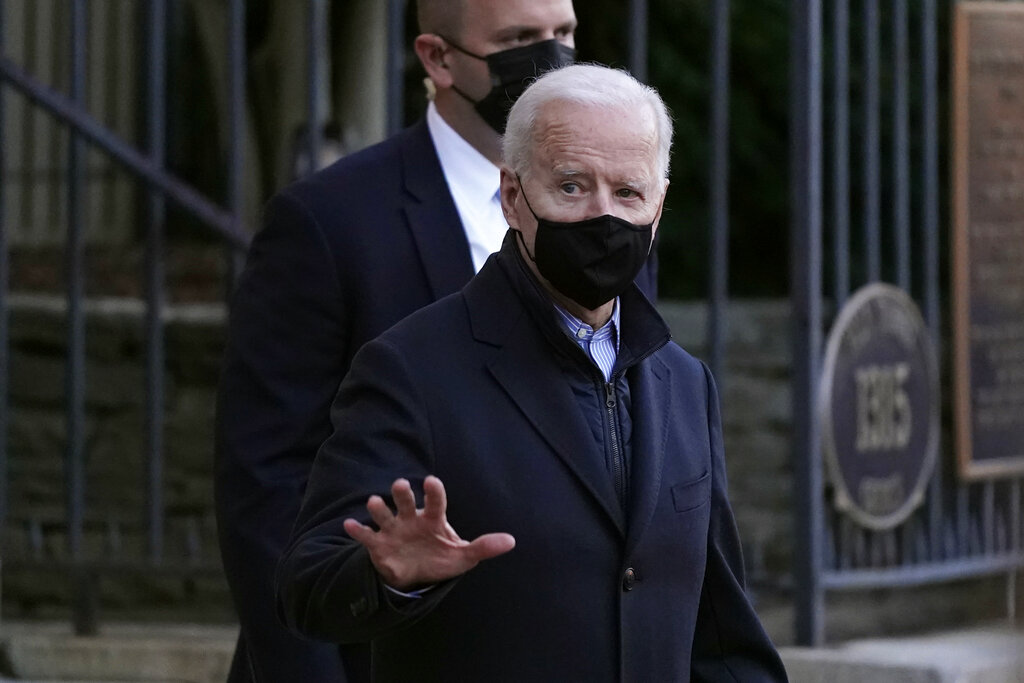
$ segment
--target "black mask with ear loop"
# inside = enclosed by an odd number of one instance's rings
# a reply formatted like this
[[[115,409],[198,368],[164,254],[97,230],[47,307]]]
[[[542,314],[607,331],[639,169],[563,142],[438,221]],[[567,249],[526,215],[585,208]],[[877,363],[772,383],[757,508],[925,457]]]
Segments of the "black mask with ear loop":
[[[517,231],[527,254],[536,265],[539,272],[558,291],[588,310],[594,310],[621,294],[636,277],[646,260],[652,244],[653,221],[645,225],[638,225],[609,214],[574,222],[558,222],[540,218],[532,209],[517,175],[524,200],[538,224],[534,248],[535,254],[530,256],[521,232]]]
[[[497,52],[484,56],[470,52],[446,37],[439,36],[455,49],[471,57],[487,62],[491,78],[492,88],[484,98],[477,102],[456,86],[452,86],[454,91],[472,104],[481,118],[499,134],[504,134],[507,117],[511,107],[532,81],[545,72],[571,64],[575,61],[576,51],[556,40],[548,40]]]

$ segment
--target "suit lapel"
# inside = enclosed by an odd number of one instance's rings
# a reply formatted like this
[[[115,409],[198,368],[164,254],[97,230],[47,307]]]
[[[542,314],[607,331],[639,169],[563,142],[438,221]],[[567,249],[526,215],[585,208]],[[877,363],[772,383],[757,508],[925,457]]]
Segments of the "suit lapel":
[[[562,371],[547,343],[532,328],[524,312],[490,367],[490,371],[516,404],[526,418],[551,446],[552,450],[580,480],[621,533],[625,533],[625,520],[603,460],[592,448],[594,439],[566,382],[562,380]]]
[[[438,299],[462,288],[474,273],[468,242],[444,176],[424,119],[407,131],[401,147],[404,187],[413,200],[405,204],[404,211],[434,298]]]
[[[633,549],[652,519],[661,485],[669,423],[674,410],[679,409],[672,404],[671,371],[656,356],[636,367],[636,377],[633,383],[632,417],[633,423],[632,469],[630,498],[631,504],[629,530],[627,538],[627,555]]]

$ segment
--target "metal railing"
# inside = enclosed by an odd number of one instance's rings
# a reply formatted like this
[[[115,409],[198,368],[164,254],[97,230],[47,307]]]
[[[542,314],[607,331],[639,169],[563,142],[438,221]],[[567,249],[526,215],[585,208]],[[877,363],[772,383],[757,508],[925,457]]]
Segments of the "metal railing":
[[[151,0],[140,5],[145,13],[147,150],[140,150],[92,117],[85,106],[87,25],[88,0],[68,0],[71,17],[71,82],[69,94],[59,93],[29,73],[0,50],[0,123],[3,127],[3,98],[10,92],[17,92],[70,130],[67,166],[66,287],[67,310],[65,518],[58,522],[67,537],[66,567],[72,578],[75,629],[79,633],[97,632],[97,603],[95,579],[98,572],[141,569],[185,573],[220,571],[215,552],[201,560],[195,557],[168,562],[164,555],[164,421],[163,404],[165,369],[163,311],[165,307],[164,232],[167,200],[177,204],[225,243],[231,262],[237,263],[250,238],[242,226],[241,197],[242,167],[241,145],[244,71],[243,36],[244,0],[230,0],[229,72],[232,129],[226,173],[230,190],[226,209],[165,169],[165,97],[167,66],[167,1]],[[105,154],[147,187],[145,292],[146,386],[145,430],[146,552],[144,558],[108,554],[101,557],[88,557],[83,544],[87,522],[86,506],[85,367],[84,217],[83,161],[86,143]],[[0,396],[0,496],[4,521],[9,513],[7,483],[10,367],[9,249],[3,238],[7,231],[0,225]],[[8,566],[38,561],[46,520],[30,519],[27,536],[33,549],[26,557],[8,562]],[[109,523],[104,531],[108,548],[117,550],[122,530],[120,523]],[[0,159],[0,222],[4,198],[3,163]],[[4,35],[4,2],[0,1],[0,36]]]
[[[949,10],[950,2],[894,0],[888,7],[890,63],[883,65],[879,55],[884,37],[878,0],[861,0],[861,45],[850,46],[851,3],[847,0],[824,3],[820,0],[798,0],[791,8],[791,175],[792,181],[791,292],[794,320],[794,459],[798,499],[795,567],[797,641],[816,645],[824,642],[826,592],[918,585],[979,576],[1006,575],[1007,609],[1013,615],[1016,574],[1024,565],[1020,478],[970,483],[959,480],[947,465],[935,468],[924,503],[906,522],[891,531],[872,531],[858,526],[829,506],[823,467],[818,389],[824,349],[823,333],[830,318],[850,295],[852,283],[886,280],[916,294],[936,349],[941,347],[939,252],[940,224],[938,42],[939,11]],[[859,55],[861,124],[859,159],[851,154],[850,64]],[[883,169],[882,68],[890,69],[889,129],[891,168]],[[857,260],[850,250],[853,211],[859,211],[861,255]],[[918,53],[909,51],[910,8],[917,14]],[[860,200],[851,202],[851,183],[859,160]],[[883,217],[883,186],[889,190],[891,215]],[[917,154],[912,153],[911,114],[916,115]],[[911,187],[916,168],[920,197],[914,206]],[[910,258],[915,248],[921,256],[916,279]],[[834,310],[824,309],[830,286]],[[824,112],[830,106],[831,126],[826,130]],[[883,250],[883,223],[891,228]],[[825,265],[831,267],[831,283],[824,280]],[[826,58],[831,56],[831,74],[825,71]],[[825,35],[831,36],[831,52],[826,49]],[[826,208],[831,230],[825,230]],[[911,108],[913,94],[920,104]]]
[[[27,553],[4,558],[5,568],[46,566],[64,571],[72,578],[74,627],[80,635],[98,631],[97,576],[137,572],[190,576],[221,573],[217,551],[202,548],[197,521],[186,522],[186,556],[168,552],[165,489],[164,395],[166,390],[165,307],[166,216],[169,203],[183,209],[224,245],[229,283],[239,272],[250,237],[244,223],[245,43],[246,0],[222,0],[227,19],[223,45],[227,68],[226,196],[223,202],[213,200],[167,169],[165,156],[167,123],[166,106],[170,2],[149,0],[135,4],[145,24],[144,38],[145,142],[141,149],[91,116],[85,100],[89,0],[65,0],[71,15],[71,83],[67,94],[54,89],[10,57],[4,49],[6,0],[0,0],[0,131],[4,125],[4,99],[15,93],[70,132],[66,173],[68,210],[65,235],[67,324],[65,393],[66,399],[65,507],[56,517],[27,519]],[[140,511],[140,523],[98,518],[87,511],[85,341],[86,337],[84,236],[86,232],[82,159],[87,146],[113,161],[144,187],[145,293],[145,439],[144,470],[145,509]],[[9,524],[8,440],[10,421],[10,246],[3,223],[5,203],[4,154],[8,146],[0,143],[0,523]],[[318,110],[319,89],[326,79],[324,39],[329,7],[328,0],[307,0],[307,152],[311,161],[319,158],[324,113]],[[388,0],[387,42],[388,46],[388,131],[402,128],[405,57],[405,18],[408,0]],[[647,0],[629,0],[630,66],[642,77],[646,72]],[[67,534],[64,557],[44,557],[44,540],[50,528]],[[144,534],[145,547],[141,555],[124,551],[124,533]],[[87,551],[85,537],[102,536],[104,552]],[[725,216],[724,196],[719,208]]]

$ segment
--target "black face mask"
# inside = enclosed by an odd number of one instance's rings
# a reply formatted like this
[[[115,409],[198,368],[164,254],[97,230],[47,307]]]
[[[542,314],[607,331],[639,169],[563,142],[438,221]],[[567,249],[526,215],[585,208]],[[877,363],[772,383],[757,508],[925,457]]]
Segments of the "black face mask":
[[[593,310],[610,301],[623,292],[633,281],[645,262],[652,244],[653,223],[637,225],[609,214],[576,222],[555,222],[538,217],[530,205],[524,191],[523,198],[538,224],[535,242],[535,254],[531,256],[540,273],[558,291],[588,310]],[[517,230],[522,241],[522,233]]]
[[[449,39],[440,36],[457,50],[471,57],[486,61],[490,72],[492,85],[490,92],[480,101],[473,100],[460,89],[453,85],[453,90],[471,103],[484,121],[500,134],[504,134],[507,117],[512,106],[533,79],[547,71],[571,64],[575,61],[576,51],[554,39],[543,41],[482,56],[468,51]]]

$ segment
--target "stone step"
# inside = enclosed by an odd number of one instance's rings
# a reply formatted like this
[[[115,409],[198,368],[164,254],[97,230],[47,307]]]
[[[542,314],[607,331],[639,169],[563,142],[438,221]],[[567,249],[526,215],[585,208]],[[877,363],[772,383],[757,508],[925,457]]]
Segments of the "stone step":
[[[94,683],[106,681],[149,683],[221,683],[226,680],[237,635],[237,627],[185,624],[159,624],[115,623],[103,624],[100,635],[89,637],[74,636],[68,623],[4,622],[0,627],[0,648],[6,675],[17,681],[78,681]]]
[[[221,683],[226,680],[238,627],[180,624],[109,623],[97,637],[75,637],[66,623],[4,622],[0,627],[0,654],[7,678],[0,677],[0,682],[78,683]],[[1024,683],[1024,630],[995,626],[929,635],[858,640],[823,648],[782,647],[781,652],[792,683]]]
[[[835,647],[819,648],[782,648],[781,653],[792,683],[1024,683],[1024,631],[1007,627],[991,627],[922,636],[885,638],[852,641]]]

